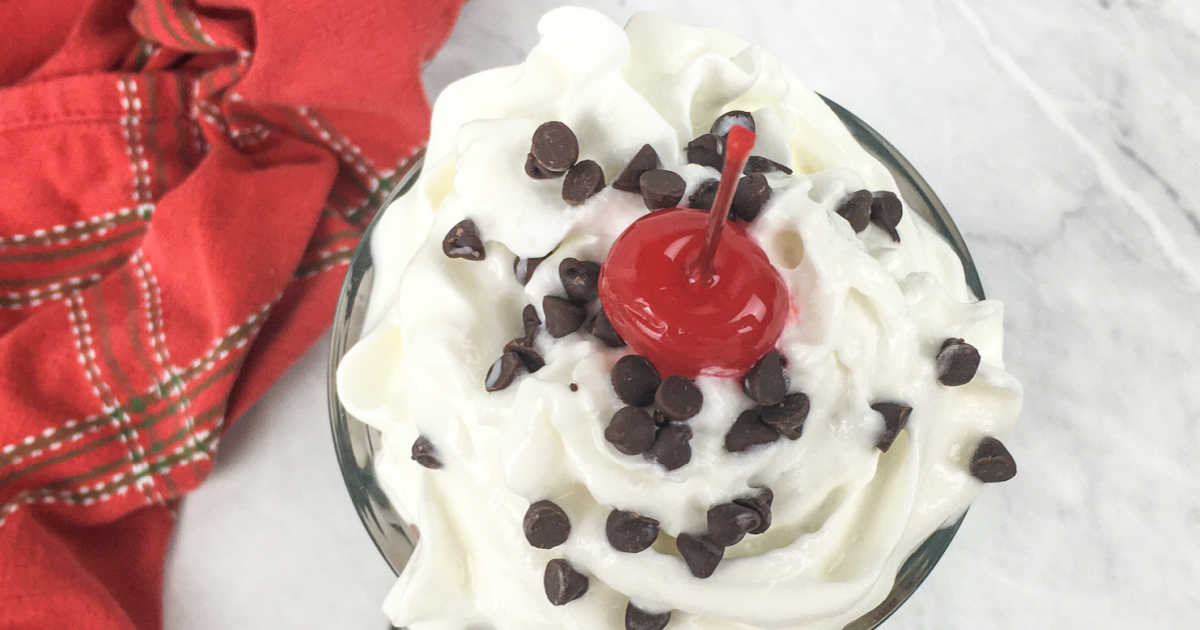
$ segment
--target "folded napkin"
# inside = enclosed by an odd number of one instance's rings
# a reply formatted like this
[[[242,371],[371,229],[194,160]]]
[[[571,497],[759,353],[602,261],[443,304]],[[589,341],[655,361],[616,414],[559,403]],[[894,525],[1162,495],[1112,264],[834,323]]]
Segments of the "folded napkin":
[[[427,134],[429,110],[420,83],[420,67],[447,36],[461,1],[213,0],[67,0],[0,3],[0,355],[0,628],[160,628],[163,557],[176,501],[206,478],[221,434],[329,324],[344,269],[365,223]]]

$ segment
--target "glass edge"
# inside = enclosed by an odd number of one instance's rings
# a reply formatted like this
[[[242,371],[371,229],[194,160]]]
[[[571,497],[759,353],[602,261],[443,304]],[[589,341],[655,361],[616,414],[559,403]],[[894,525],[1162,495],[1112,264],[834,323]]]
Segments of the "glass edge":
[[[925,208],[930,212],[922,214],[947,241],[962,263],[966,282],[978,299],[985,299],[985,293],[978,270],[958,227],[946,207],[912,163],[889,141],[863,120],[830,98],[818,94],[839,118],[861,146],[874,157],[882,162],[896,180],[908,206],[918,208]],[[846,626],[843,630],[871,630],[880,626],[906,602],[929,575],[949,546],[966,516],[966,511],[953,522],[934,531],[907,557],[898,571],[892,588],[883,602]]]
[[[360,432],[363,448],[370,447],[370,434],[374,429],[352,417],[342,405],[338,396],[336,373],[341,360],[361,332],[352,330],[353,307],[362,291],[369,291],[370,285],[364,286],[368,271],[372,268],[370,239],[386,208],[414,185],[423,165],[424,147],[420,147],[394,174],[392,187],[376,209],[351,257],[337,300],[331,332],[330,353],[327,363],[327,402],[333,446],[339,468],[351,502],[374,546],[395,574],[399,574],[412,552],[414,545],[412,538],[402,527],[393,526],[409,548],[401,557],[385,548],[386,532],[373,500],[388,500],[375,481],[373,468],[365,468],[358,463],[355,435]],[[369,461],[373,451],[363,453]]]
[[[876,130],[856,115],[823,94],[818,94],[845,125],[855,139],[874,157],[884,163],[899,185],[909,206],[925,206],[932,212],[932,216],[925,216],[949,243],[962,262],[967,284],[979,300],[986,298],[982,283],[975,263],[958,227],[945,206],[920,173],[902,153]],[[913,198],[920,199],[920,204],[911,203]]]

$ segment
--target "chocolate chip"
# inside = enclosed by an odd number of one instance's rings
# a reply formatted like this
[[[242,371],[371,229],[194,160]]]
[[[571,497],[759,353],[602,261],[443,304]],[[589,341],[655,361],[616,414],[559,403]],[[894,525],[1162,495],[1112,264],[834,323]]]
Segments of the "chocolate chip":
[[[550,549],[562,544],[566,541],[569,536],[571,529],[569,518],[563,509],[553,502],[546,500],[540,500],[530,505],[523,519],[523,526],[525,537],[531,546],[541,549]]]
[[[940,382],[947,386],[958,386],[963,385],[971,381],[975,375],[980,363],[980,355],[977,349],[960,338],[952,338],[944,341],[936,358],[936,364]]]
[[[644,172],[639,179],[639,186],[646,208],[653,210],[676,206],[682,198],[687,185],[682,177],[672,171],[661,169],[655,169]]]
[[[759,526],[748,531],[751,534],[760,534],[764,532],[769,528],[772,518],[773,491],[769,488],[759,488],[754,495],[735,499],[734,503],[747,507],[755,511],[760,516],[760,522]]]
[[[544,588],[549,601],[556,606],[562,606],[581,597],[587,592],[589,584],[588,578],[573,568],[565,559],[554,559],[547,564],[544,575]]]
[[[690,462],[692,451],[690,444],[693,434],[692,430],[686,424],[669,423],[659,429],[657,437],[649,452],[649,457],[656,461],[668,471],[677,469]]]
[[[598,296],[598,281],[601,268],[599,263],[588,261],[583,261],[573,258],[565,258],[560,262],[559,269],[560,280],[569,299],[578,304],[585,304]]]
[[[524,166],[524,171],[531,179],[552,179],[560,176],[564,173],[546,170],[540,166],[532,153],[528,153]]]
[[[423,466],[430,469],[440,469],[443,465],[436,455],[436,449],[426,437],[420,436],[414,442],[411,448],[411,459]]]
[[[537,330],[541,324],[541,320],[534,305],[529,304],[525,306],[522,312],[522,320],[524,333],[526,339],[532,340],[536,335]]]
[[[659,524],[657,520],[630,511],[614,510],[609,514],[606,523],[606,536],[611,546],[616,550],[627,553],[638,553],[650,547],[658,536]]]
[[[747,372],[743,380],[743,391],[753,400],[761,405],[774,405],[781,402],[787,392],[787,385],[782,354],[776,350],[772,350],[759,359]]]
[[[871,408],[881,414],[884,420],[884,429],[877,439],[876,445],[882,452],[887,452],[900,432],[907,424],[912,408],[906,405],[890,402],[872,403]]]
[[[599,309],[595,314],[592,319],[588,330],[598,339],[606,345],[613,348],[617,348],[625,346],[625,342],[616,331],[603,309]]]
[[[504,353],[512,353],[517,355],[520,359],[522,364],[528,372],[533,373],[544,367],[545,361],[543,357],[534,347],[532,340],[527,337],[512,339],[504,347]]]
[[[628,405],[639,406],[648,406],[653,402],[656,391],[661,382],[658,372],[649,360],[639,355],[630,354],[623,357],[617,361],[612,370],[611,379],[613,387],[619,398]]]
[[[449,230],[443,240],[442,246],[444,254],[451,258],[461,258],[473,261],[479,261],[484,259],[486,254],[477,227],[471,219],[464,219]]]
[[[692,574],[696,577],[702,579],[711,576],[723,558],[724,548],[711,539],[708,535],[696,535],[685,533],[678,535],[677,548]]]
[[[845,219],[856,233],[861,232],[867,228],[871,220],[872,194],[866,190],[859,190],[848,196],[835,211]]]
[[[734,194],[731,206],[732,215],[747,222],[751,222],[759,215],[771,196],[772,191],[768,184],[765,176],[759,173],[743,176],[739,181]]]
[[[979,443],[972,457],[970,468],[971,474],[979,480],[985,483],[995,483],[1002,482],[1012,479],[1017,473],[1016,463],[1011,454],[999,439],[989,436],[983,438]]]
[[[576,392],[580,389],[579,388],[578,384],[572,382],[568,386],[571,392]]]
[[[599,164],[592,160],[584,160],[577,163],[568,170],[563,182],[562,193],[563,200],[569,204],[574,205],[581,204],[604,188],[605,184],[603,171]]]
[[[640,408],[628,406],[617,411],[610,421],[604,432],[605,438],[620,452],[629,455],[635,455],[647,452],[655,442],[657,431],[656,423],[649,413]]]
[[[728,432],[725,437],[725,449],[730,452],[740,452],[759,445],[768,444],[777,440],[780,436],[777,431],[762,422],[760,412],[756,409],[751,409],[741,413]]]
[[[561,338],[579,329],[586,318],[587,314],[585,308],[561,297],[548,295],[543,298],[543,311],[546,321],[546,328],[553,338]]]
[[[659,613],[649,613],[637,607],[631,602],[629,602],[626,609],[625,618],[625,630],[663,630],[669,622],[671,617],[671,612]]]
[[[691,379],[679,376],[670,376],[661,383],[655,395],[655,407],[661,411],[666,419],[672,421],[685,421],[696,415],[701,409],[703,402],[703,397],[701,391]]]
[[[743,174],[778,172],[782,172],[789,175],[793,173],[792,169],[785,165],[762,156],[750,156],[747,160],[746,164],[743,170]]]
[[[514,260],[513,268],[515,277],[521,285],[526,285],[539,265],[546,260],[546,257],[526,258],[518,258]]]
[[[541,124],[533,133],[530,152],[540,167],[544,170],[559,173],[566,171],[577,161],[579,148],[576,137],[569,127],[560,121],[552,121]]]
[[[704,210],[710,210],[715,199],[716,193],[719,187],[719,180],[715,179],[707,179],[699,184],[689,197],[687,207]]]
[[[640,176],[646,172],[658,168],[660,164],[659,157],[651,145],[644,144],[612,183],[613,188],[628,192],[640,192]]]
[[[871,220],[889,233],[894,241],[899,242],[900,238],[896,228],[901,220],[903,209],[900,199],[893,193],[889,191],[877,191],[873,197],[871,211]]]
[[[725,137],[733,126],[738,125],[746,128],[751,131],[756,131],[756,125],[753,117],[749,112],[741,110],[732,110],[721,115],[715,120],[711,127],[710,132],[721,137]]]
[[[699,136],[688,143],[685,150],[688,163],[692,163],[711,167],[721,171],[724,163],[724,143],[721,137],[710,133]]]
[[[514,352],[506,351],[490,367],[485,378],[485,387],[487,392],[495,392],[506,388],[513,383],[522,364],[521,358]]]
[[[792,393],[784,397],[783,401],[775,405],[759,407],[759,409],[763,423],[773,428],[786,438],[793,440],[800,438],[803,432],[804,424],[810,409],[810,401],[807,395],[803,393]]]
[[[717,544],[728,547],[741,541],[745,534],[761,525],[761,518],[757,511],[743,505],[731,502],[717,505],[708,510],[707,515],[708,533],[712,540]]]

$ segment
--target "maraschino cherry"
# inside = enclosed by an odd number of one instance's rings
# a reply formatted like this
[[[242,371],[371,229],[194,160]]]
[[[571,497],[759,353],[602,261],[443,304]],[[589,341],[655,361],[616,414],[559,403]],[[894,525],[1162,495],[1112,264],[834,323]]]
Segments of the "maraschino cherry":
[[[633,350],[651,360],[662,375],[694,376],[701,374],[738,377],[776,344],[788,315],[789,297],[786,285],[765,254],[739,224],[726,225],[733,194],[755,138],[754,131],[735,125],[727,135],[724,166],[719,187],[710,212],[686,208],[673,208],[656,211],[635,221],[616,239],[602,267],[599,284],[601,303],[612,325]]]

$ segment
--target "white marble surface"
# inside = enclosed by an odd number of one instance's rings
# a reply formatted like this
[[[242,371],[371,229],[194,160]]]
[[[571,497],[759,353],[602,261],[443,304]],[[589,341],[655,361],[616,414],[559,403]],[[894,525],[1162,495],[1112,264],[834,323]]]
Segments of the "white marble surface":
[[[1026,385],[1026,408],[1012,448],[1021,468],[1015,481],[986,490],[933,576],[885,627],[900,630],[935,628],[1173,629],[1200,628],[1200,362],[1200,144],[1200,3],[1195,0],[932,0],[719,2],[585,2],[620,19],[643,7],[730,30],[774,50],[812,85],[865,118],[906,153],[950,208],[978,262],[986,289],[1007,304],[1008,362]],[[338,475],[324,413],[324,342],[316,346],[224,439],[213,476],[185,502],[166,568],[166,628],[189,628],[384,628],[378,606],[392,578],[359,524]],[[427,72],[431,93],[467,72],[519,60],[535,39],[535,18],[557,2],[473,0],[446,47]]]

